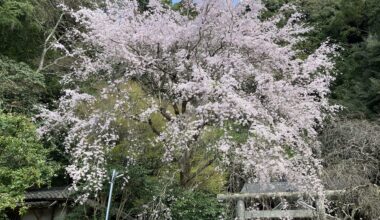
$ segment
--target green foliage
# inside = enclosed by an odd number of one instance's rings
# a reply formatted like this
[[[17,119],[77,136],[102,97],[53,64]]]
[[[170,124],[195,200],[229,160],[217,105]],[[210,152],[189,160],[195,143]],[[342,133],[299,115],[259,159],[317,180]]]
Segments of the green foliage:
[[[380,97],[379,90],[380,70],[380,5],[378,0],[264,0],[269,10],[266,14],[270,16],[276,13],[281,6],[286,3],[292,3],[296,5],[305,16],[305,20],[315,29],[307,35],[307,40],[298,46],[303,52],[300,57],[304,57],[309,54],[328,38],[343,48],[342,55],[340,59],[336,61],[337,79],[332,87],[332,101],[345,107],[344,114],[351,117],[374,117],[380,113]]]
[[[379,43],[380,25],[380,5],[377,0],[323,0],[321,1],[301,1],[301,6],[306,14],[311,24],[316,25],[316,29],[312,32],[309,43],[304,45],[309,48],[312,48],[324,39],[328,37],[344,48],[342,55],[342,59],[337,60],[337,71],[339,74],[333,88],[333,101],[344,106],[346,114],[355,117],[370,117],[380,113],[380,99],[378,87],[378,81],[380,78],[379,68],[380,50]]]
[[[42,20],[38,21],[37,19],[43,14],[38,12],[34,6],[38,3],[31,0],[4,0],[0,2],[0,43],[0,53],[18,61],[25,61],[23,62],[31,61],[39,56],[44,37],[43,22]]]
[[[127,184],[124,184],[122,179],[117,179],[115,182],[111,212],[111,219],[114,219],[116,210],[126,213],[130,216],[137,216],[145,211],[144,207],[148,207],[154,203],[156,198],[161,196],[167,204],[168,201],[167,196],[163,191],[167,183],[165,180],[152,176],[152,171],[145,168],[145,164],[135,164],[128,167],[128,171],[129,179]],[[89,219],[104,219],[105,211],[105,205],[101,205],[96,209],[92,206],[86,205],[77,205],[71,213],[65,218],[74,220],[82,218]],[[104,204],[107,198],[106,196],[110,188],[106,188],[102,197],[103,201],[105,201],[100,204]],[[117,167],[113,166],[114,169],[122,170]],[[119,164],[119,168],[121,168],[121,164]]]
[[[4,108],[7,111],[27,113],[31,113],[32,105],[36,104],[37,100],[52,106],[55,99],[59,97],[60,86],[58,84],[59,79],[58,74],[43,75],[35,72],[42,53],[42,46],[47,35],[55,24],[56,20],[60,13],[55,4],[55,1],[31,0],[0,0],[0,100],[0,108]],[[53,57],[58,55],[49,52],[46,58],[46,63]],[[56,36],[60,35],[61,30],[57,30]],[[58,72],[60,68],[54,70]]]
[[[33,7],[31,3],[32,2],[24,1],[5,0],[1,2],[0,3],[0,25],[4,26],[8,26],[11,29],[13,29],[21,27],[23,22],[31,15],[33,11]]]
[[[371,35],[362,43],[351,48],[346,56],[346,59],[340,62],[340,69],[344,74],[339,75],[336,84],[333,98],[339,103],[346,107],[346,112],[356,115],[373,116],[380,113],[380,82],[379,84],[380,76],[380,40],[379,36]]]
[[[90,219],[88,217],[89,213],[87,212],[89,212],[86,207],[87,206],[79,205],[77,206],[76,206],[72,209],[70,211],[66,217],[65,215],[65,219],[68,220],[86,219]]]
[[[180,220],[184,219],[188,220],[211,219],[217,219],[222,217],[224,209],[223,205],[216,200],[216,195],[198,191],[183,191],[178,194],[176,199],[170,207],[171,209],[172,216],[174,220]]]
[[[131,166],[128,170],[128,175],[130,175],[129,181],[125,189],[124,189],[119,192],[119,196],[115,196],[116,198],[118,197],[119,199],[115,204],[119,203],[119,204],[123,202],[123,198],[127,199],[128,203],[125,206],[126,210],[127,208],[131,214],[134,215],[141,213],[143,205],[147,204],[153,200],[154,196],[159,195],[162,191],[163,186],[159,181],[158,177],[152,176],[152,170],[148,170],[143,164],[138,164],[140,165],[135,165]]]
[[[38,103],[41,94],[44,90],[44,79],[43,75],[32,70],[28,65],[24,63],[20,63],[0,55],[0,107],[7,112],[31,113],[34,105]]]
[[[26,117],[0,113],[0,210],[7,208],[15,208],[17,204],[22,204],[25,190],[32,187],[39,187],[48,184],[57,166],[53,163],[48,161],[49,150],[45,149],[39,142],[34,125]]]

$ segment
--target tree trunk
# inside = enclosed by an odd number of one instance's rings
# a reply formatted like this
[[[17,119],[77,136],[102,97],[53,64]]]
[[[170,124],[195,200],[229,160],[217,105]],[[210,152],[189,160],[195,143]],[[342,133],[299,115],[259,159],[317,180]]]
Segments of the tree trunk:
[[[180,185],[185,188],[189,187],[190,183],[189,179],[191,175],[191,153],[189,149],[187,149],[182,156],[183,157],[179,160],[180,170]]]

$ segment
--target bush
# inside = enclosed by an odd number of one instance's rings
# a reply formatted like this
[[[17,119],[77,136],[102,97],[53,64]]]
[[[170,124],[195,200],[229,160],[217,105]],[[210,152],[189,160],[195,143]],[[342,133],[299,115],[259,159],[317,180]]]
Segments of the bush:
[[[224,208],[222,204],[218,203],[215,195],[203,192],[197,191],[184,191],[179,194],[176,200],[172,203],[171,208],[172,218],[175,220],[196,220],[205,219],[203,220],[212,219],[217,219],[222,217],[224,213],[223,212]]]
[[[48,161],[49,150],[44,148],[38,139],[35,128],[31,121],[25,117],[8,114],[2,114],[0,111],[0,212],[6,208],[15,208],[17,204],[22,204],[25,191],[32,187],[40,187],[49,183],[57,167],[55,163]]]

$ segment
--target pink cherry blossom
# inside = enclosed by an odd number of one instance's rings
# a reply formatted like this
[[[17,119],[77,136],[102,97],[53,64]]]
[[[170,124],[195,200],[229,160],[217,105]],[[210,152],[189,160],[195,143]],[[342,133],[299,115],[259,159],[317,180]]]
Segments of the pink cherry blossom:
[[[151,123],[150,116],[160,112],[167,122],[163,130],[155,131],[157,137],[151,144],[162,143],[166,150],[164,161],[185,160],[204,132],[218,128],[224,130],[224,134],[217,142],[203,147],[215,154],[225,166],[240,162],[246,175],[257,181],[269,181],[274,178],[284,177],[302,186],[320,190],[321,186],[318,176],[320,161],[313,152],[319,148],[316,127],[321,125],[322,121],[337,109],[328,102],[329,87],[334,77],[330,75],[334,66],[330,55],[335,53],[335,47],[326,42],[305,60],[298,58],[294,46],[304,38],[300,36],[311,29],[301,24],[302,15],[295,12],[284,26],[278,25],[279,20],[286,18],[280,14],[269,19],[259,18],[260,11],[266,9],[259,1],[247,0],[236,6],[223,4],[218,0],[206,0],[196,6],[197,14],[193,16],[175,11],[156,0],[150,0],[149,11],[140,12],[136,1],[126,1],[107,2],[106,7],[94,9],[85,8],[71,13],[86,30],[78,32],[84,48],[77,48],[75,57],[80,65],[65,77],[67,81],[85,80],[89,77],[109,78],[108,85],[103,90],[101,99],[107,99],[109,95],[116,95],[117,100],[112,111],[93,110],[91,114],[84,117],[76,116],[75,105],[79,102],[91,102],[95,98],[86,94],[69,91],[61,100],[59,108],[53,112],[41,114],[47,119],[40,131],[45,134],[59,123],[68,124],[69,130],[65,142],[72,164],[66,169],[73,180],[73,189],[94,193],[102,189],[106,177],[106,154],[113,147],[118,135],[112,127],[116,114],[123,113],[125,117],[134,118],[142,123]],[[147,108],[136,116],[129,91],[116,91],[117,86],[137,81],[147,95]],[[232,124],[248,129],[248,139],[243,143],[236,142],[229,134]],[[284,6],[281,11],[296,10],[291,6]],[[88,48],[96,49],[96,53],[86,53]]]

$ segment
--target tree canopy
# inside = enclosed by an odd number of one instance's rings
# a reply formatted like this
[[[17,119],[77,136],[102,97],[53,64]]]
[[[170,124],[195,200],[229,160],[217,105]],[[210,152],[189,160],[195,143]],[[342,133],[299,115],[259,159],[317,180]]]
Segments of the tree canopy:
[[[153,146],[164,146],[162,160],[177,163],[180,171],[180,183],[184,186],[190,184],[194,176],[218,160],[227,167],[238,160],[246,174],[261,181],[268,181],[272,178],[286,178],[298,182],[300,186],[318,187],[318,159],[313,157],[313,149],[319,148],[316,127],[322,123],[325,117],[336,110],[335,106],[330,106],[327,99],[331,80],[330,72],[334,66],[329,56],[334,54],[334,46],[325,43],[305,60],[297,59],[293,46],[302,39],[299,35],[310,30],[299,23],[300,15],[295,12],[282,27],[276,24],[283,18],[281,14],[267,20],[260,19],[258,12],[264,7],[257,3],[234,7],[218,1],[209,0],[195,7],[197,13],[191,17],[164,6],[158,1],[150,1],[147,12],[138,13],[139,6],[136,2],[108,3],[105,10],[82,9],[73,14],[87,30],[77,37],[88,45],[72,52],[78,57],[79,66],[64,79],[70,84],[82,80],[100,78],[107,80],[98,97],[79,91],[67,90],[67,95],[61,98],[61,106],[56,112],[43,112],[45,126],[41,128],[43,132],[56,129],[58,125],[69,126],[68,136],[65,140],[66,146],[72,157],[71,165],[67,169],[74,182],[74,189],[92,192],[101,190],[106,177],[107,154],[120,141],[118,131],[115,127],[120,116],[149,126],[155,135],[150,141]],[[191,162],[196,153],[202,152],[209,161],[193,172]],[[234,139],[233,134],[236,130],[247,134],[238,141]],[[144,95],[136,101],[132,85]],[[204,142],[210,132],[217,132],[212,142]],[[108,108],[97,108],[98,103],[108,102]],[[87,105],[85,113],[78,109],[82,105]],[[138,149],[140,145],[131,143],[129,147]],[[134,129],[130,126],[129,133],[134,134]],[[283,7],[284,11],[295,8]]]

